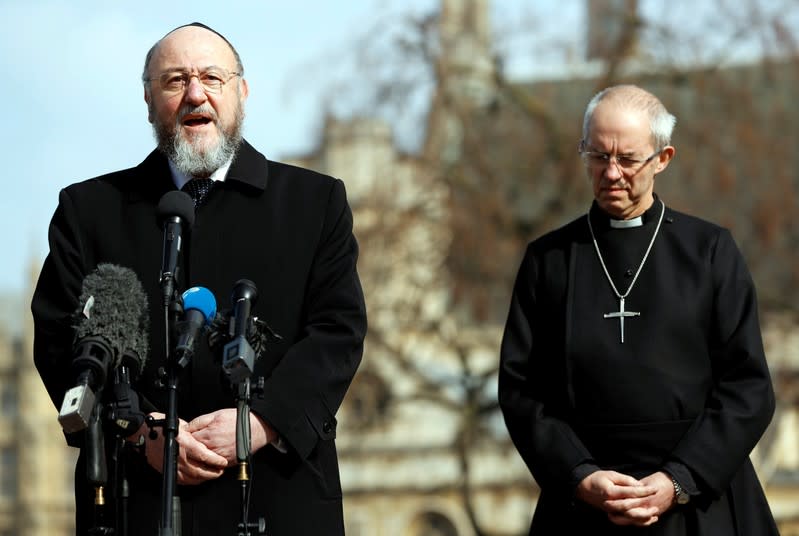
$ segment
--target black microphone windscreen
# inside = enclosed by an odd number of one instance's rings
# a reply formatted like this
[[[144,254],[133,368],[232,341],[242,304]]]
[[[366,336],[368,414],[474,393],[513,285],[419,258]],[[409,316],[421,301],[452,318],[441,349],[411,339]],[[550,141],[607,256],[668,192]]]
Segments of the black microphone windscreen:
[[[190,195],[185,192],[178,190],[172,190],[163,195],[160,200],[157,208],[158,220],[161,222],[168,218],[176,216],[180,218],[190,227],[193,225],[195,217],[195,209],[194,202]]]
[[[112,349],[114,355],[111,369],[119,366],[123,354],[137,360],[137,370],[142,370],[148,354],[148,335],[149,323],[147,297],[141,283],[133,270],[113,264],[104,263],[98,265],[96,269],[85,277],[79,299],[79,309],[76,313],[74,329],[77,341],[87,337],[103,337]]]
[[[254,304],[257,300],[258,293],[255,283],[247,279],[240,279],[235,283],[232,294],[232,298],[235,305],[235,302],[241,299],[248,299]]]

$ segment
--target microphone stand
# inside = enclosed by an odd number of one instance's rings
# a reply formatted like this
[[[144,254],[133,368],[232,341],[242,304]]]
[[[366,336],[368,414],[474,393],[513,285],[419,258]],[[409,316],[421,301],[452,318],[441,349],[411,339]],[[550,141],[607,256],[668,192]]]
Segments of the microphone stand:
[[[250,280],[239,280],[234,287],[233,300],[235,304],[233,319],[229,321],[228,334],[232,339],[224,345],[222,353],[223,357],[222,367],[232,385],[236,387],[236,452],[239,469],[238,479],[240,483],[241,518],[237,526],[237,536],[266,535],[265,519],[261,517],[254,523],[249,522],[249,508],[251,485],[249,469],[251,454],[250,408],[251,392],[251,378],[254,372],[255,352],[246,336],[256,329],[254,318],[250,318],[250,305],[257,297],[257,289]],[[264,378],[259,376],[256,391],[259,395],[263,394]]]
[[[126,438],[138,429],[145,420],[145,415],[140,409],[138,396],[131,386],[131,370],[127,364],[122,364],[115,371],[115,378],[112,401],[108,403],[105,415],[105,421],[114,429],[113,446],[111,453],[114,471],[113,475],[116,528],[118,536],[128,536],[128,503],[130,494],[129,483],[127,476],[127,457],[124,449],[129,446]]]
[[[236,452],[239,469],[238,478],[240,484],[241,518],[237,527],[237,536],[251,536],[251,534],[266,535],[265,519],[260,516],[256,522],[249,522],[249,508],[251,485],[249,466],[251,454],[250,406],[251,396],[251,384],[250,377],[248,376],[237,383],[236,406],[237,411],[236,424]],[[255,392],[261,396],[263,392],[264,377],[259,377]]]
[[[167,409],[165,419],[161,420],[147,419],[152,431],[153,426],[161,426],[164,439],[162,502],[162,512],[158,536],[180,536],[180,499],[176,495],[178,445],[176,440],[178,432],[177,399],[178,376],[188,363],[190,356],[184,355],[178,360],[173,354],[170,338],[171,328],[175,325],[178,314],[182,313],[182,305],[176,297],[178,262],[181,246],[181,235],[184,224],[189,228],[194,224],[194,203],[188,193],[177,191],[169,191],[159,200],[158,213],[164,227],[164,244],[160,288],[164,312],[165,332],[165,355],[167,359],[167,370],[163,377],[167,391]]]
[[[165,418],[160,420],[148,419],[150,428],[161,426],[164,439],[164,449],[162,475],[162,501],[161,518],[158,536],[180,536],[181,527],[180,499],[176,494],[177,472],[177,462],[179,451],[177,440],[179,421],[177,411],[177,394],[180,373],[185,369],[190,360],[190,355],[184,352],[181,356],[176,356],[172,349],[170,341],[170,333],[177,317],[182,311],[182,304],[173,297],[170,303],[164,303],[164,314],[166,325],[165,338],[166,344],[167,366],[165,384],[167,391],[167,407]]]
[[[101,421],[102,404],[98,397],[96,401],[85,433],[87,458],[86,475],[88,483],[94,486],[94,524],[89,531],[89,535],[96,536],[113,534],[114,528],[104,525],[105,489],[108,479],[108,472],[105,448],[104,433]]]

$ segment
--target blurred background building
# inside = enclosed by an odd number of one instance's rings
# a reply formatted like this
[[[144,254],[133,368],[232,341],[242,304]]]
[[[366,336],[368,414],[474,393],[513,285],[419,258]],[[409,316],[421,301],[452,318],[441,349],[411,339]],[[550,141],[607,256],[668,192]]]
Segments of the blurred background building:
[[[339,414],[339,446],[348,536],[505,536],[526,534],[538,489],[505,432],[496,400],[498,349],[513,279],[526,242],[585,211],[591,197],[576,151],[584,105],[597,90],[614,83],[633,82],[654,91],[678,118],[674,141],[678,157],[657,182],[656,191],[669,205],[730,227],[749,264],[759,290],[764,343],[779,398],[774,421],[752,456],[784,536],[799,535],[799,278],[799,154],[795,150],[799,111],[793,102],[799,76],[796,36],[777,27],[769,36],[786,35],[783,52],[746,61],[677,62],[669,54],[682,40],[641,17],[636,0],[587,0],[586,50],[553,76],[529,80],[510,79],[494,45],[487,0],[442,0],[438,9],[427,16],[400,21],[403,55],[394,57],[396,72],[420,72],[431,89],[421,101],[403,78],[368,78],[368,70],[358,82],[375,86],[374,113],[326,116],[315,150],[286,159],[342,178],[347,184],[362,254],[359,266],[371,319],[364,360]],[[0,336],[0,424],[6,432],[0,440],[0,536],[72,534],[72,474],[75,454],[64,445],[55,410],[41,385],[31,362],[31,328],[28,320],[21,331]],[[386,109],[410,113],[420,106],[419,141],[411,151],[397,143]],[[17,314],[28,319],[27,298]]]

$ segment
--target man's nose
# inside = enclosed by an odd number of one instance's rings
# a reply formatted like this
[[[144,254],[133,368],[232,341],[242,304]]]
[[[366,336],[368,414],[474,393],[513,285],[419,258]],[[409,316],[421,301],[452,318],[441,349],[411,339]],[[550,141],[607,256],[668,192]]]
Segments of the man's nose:
[[[612,180],[620,180],[623,176],[622,172],[618,163],[614,156],[608,160],[605,169],[604,174],[607,179]]]
[[[187,84],[184,97],[185,101],[194,105],[201,104],[207,100],[207,95],[205,89],[196,76],[191,76],[187,82]]]

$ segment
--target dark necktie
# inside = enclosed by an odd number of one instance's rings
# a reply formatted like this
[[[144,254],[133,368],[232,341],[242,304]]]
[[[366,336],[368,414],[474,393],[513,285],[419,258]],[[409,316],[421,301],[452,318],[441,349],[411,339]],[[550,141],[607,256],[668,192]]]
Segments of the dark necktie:
[[[194,201],[195,208],[197,208],[203,204],[207,196],[210,192],[213,186],[214,181],[209,178],[195,178],[190,180],[183,186],[182,190],[190,195]]]

